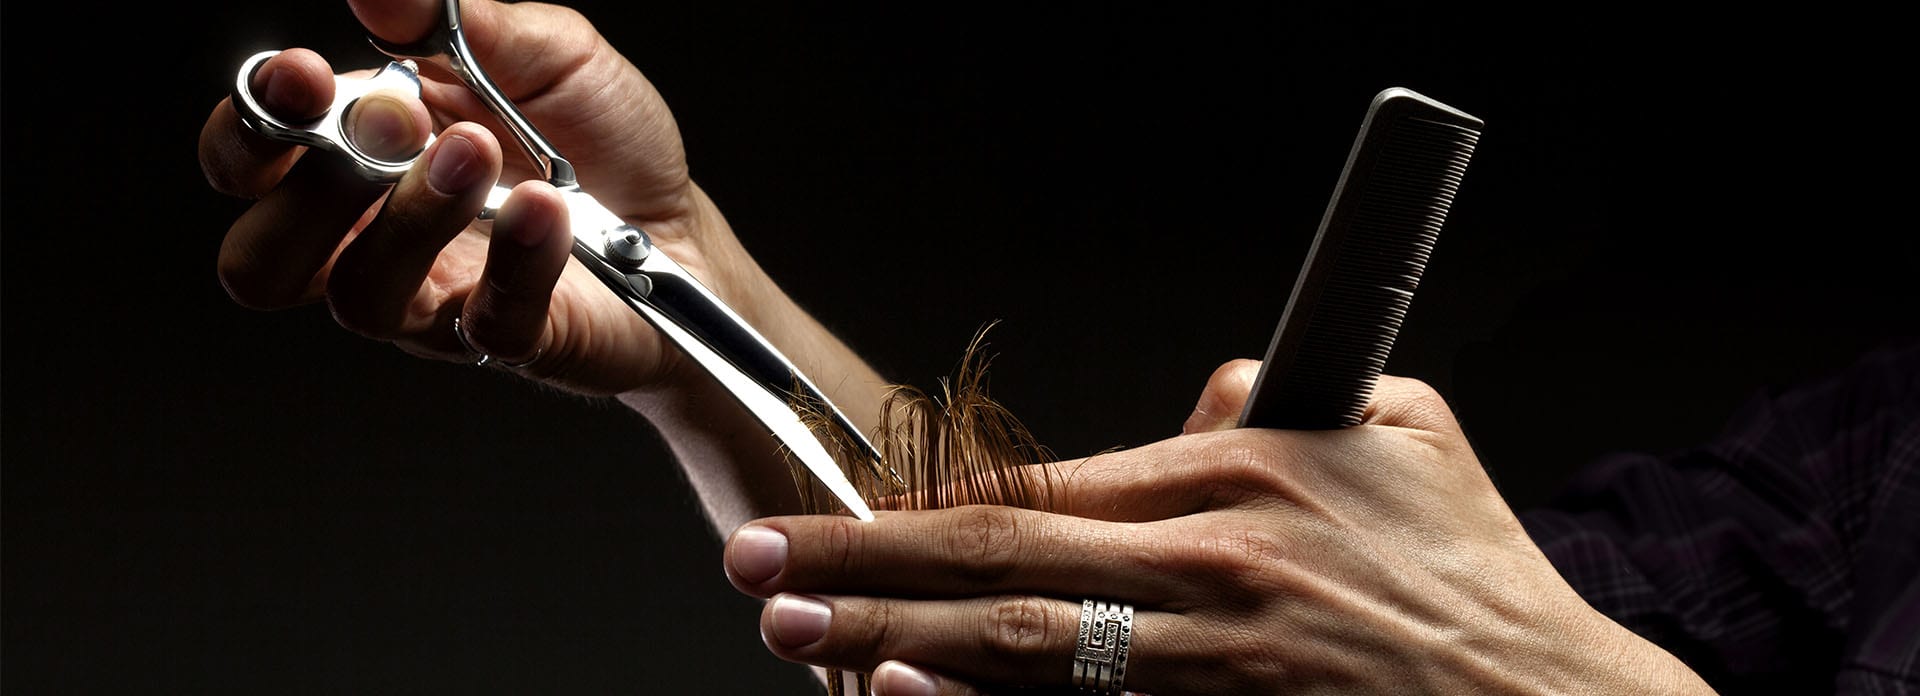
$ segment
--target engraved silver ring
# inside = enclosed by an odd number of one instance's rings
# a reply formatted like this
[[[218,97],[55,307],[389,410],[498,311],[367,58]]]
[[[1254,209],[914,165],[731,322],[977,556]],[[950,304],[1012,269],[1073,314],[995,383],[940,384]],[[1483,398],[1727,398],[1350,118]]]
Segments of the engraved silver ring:
[[[1117,696],[1124,693],[1124,682],[1131,641],[1134,608],[1128,604],[1086,599],[1082,604],[1072,675],[1073,683],[1081,692]]]

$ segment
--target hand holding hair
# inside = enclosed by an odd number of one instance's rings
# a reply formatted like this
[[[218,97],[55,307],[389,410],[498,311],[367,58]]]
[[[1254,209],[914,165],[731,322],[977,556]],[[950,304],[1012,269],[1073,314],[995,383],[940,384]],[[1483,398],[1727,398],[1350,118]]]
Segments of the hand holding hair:
[[[1259,363],[1236,360],[1214,374],[1182,436],[1135,449],[1053,464],[1055,484],[1040,510],[988,505],[884,513],[866,524],[824,515],[757,520],[733,533],[724,559],[729,577],[747,595],[769,598],[760,625],[772,652],[795,662],[871,673],[876,694],[961,694],[1069,687],[1083,599],[1130,603],[1135,608],[1125,688],[1155,694],[1351,692],[1376,693],[1492,692],[1709,693],[1708,687],[1674,657],[1595,612],[1564,582],[1528,537],[1489,480],[1441,397],[1419,381],[1383,376],[1360,427],[1312,432],[1232,428]]]

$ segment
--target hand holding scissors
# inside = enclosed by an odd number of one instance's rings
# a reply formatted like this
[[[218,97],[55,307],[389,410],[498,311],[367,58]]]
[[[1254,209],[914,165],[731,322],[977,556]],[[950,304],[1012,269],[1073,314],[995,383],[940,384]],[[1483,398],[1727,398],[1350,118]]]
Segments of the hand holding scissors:
[[[627,393],[688,374],[716,380],[859,514],[866,508],[834,479],[840,475],[788,408],[786,392],[834,404],[728,304],[767,314],[784,342],[805,347],[810,366],[851,366],[853,374],[831,373],[832,384],[880,382],[773,287],[726,230],[724,220],[686,175],[684,156],[670,113],[640,74],[606,46],[557,45],[548,50],[505,54],[503,32],[538,33],[536,22],[585,24],[581,17],[557,8],[470,3],[465,18],[469,27],[494,27],[491,34],[463,33],[460,4],[450,2],[433,25],[422,24],[419,7],[356,6],[383,49],[453,70],[464,83],[417,83],[444,122],[454,120],[418,155],[385,159],[386,168],[354,166],[353,119],[341,97],[361,99],[356,114],[387,97],[353,92],[358,80],[342,80],[306,104],[275,104],[277,81],[327,73],[322,60],[301,51],[249,61],[236,85],[236,112],[216,112],[202,138],[202,159],[215,186],[231,193],[262,197],[231,229],[222,254],[222,278],[243,305],[273,307],[325,298],[343,325],[419,353],[454,360],[490,353],[503,362],[534,362],[522,371],[581,393]],[[502,165],[497,140],[513,141],[530,154],[535,181],[519,185],[510,199],[491,186]],[[565,125],[548,141],[504,94],[521,94],[529,115]],[[292,112],[286,130],[236,128],[234,121]],[[308,134],[299,144],[330,149],[343,156],[302,157],[284,141],[292,130]],[[510,61],[517,69],[496,86],[478,68],[480,60]],[[496,206],[499,217],[490,238],[466,223]],[[593,35],[576,25],[550,30],[550,35]],[[728,291],[726,300],[693,278],[697,275]],[[348,120],[329,132],[315,125],[343,116]],[[387,198],[377,215],[362,215],[383,194]],[[469,121],[493,122],[503,138]],[[427,37],[402,43],[377,37]],[[570,164],[561,151],[582,153]]]

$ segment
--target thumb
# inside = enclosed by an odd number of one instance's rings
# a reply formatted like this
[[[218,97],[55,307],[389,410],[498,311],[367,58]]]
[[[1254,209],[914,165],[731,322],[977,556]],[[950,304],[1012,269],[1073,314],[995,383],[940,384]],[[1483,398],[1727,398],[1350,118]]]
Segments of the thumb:
[[[489,77],[513,100],[545,89],[592,57],[606,43],[583,17],[569,8],[541,3],[503,3],[492,0],[457,0],[462,33],[473,56],[482,66],[511,66],[507,69],[489,70]],[[348,0],[353,13],[370,34],[381,41],[400,46],[413,46],[430,38],[437,29],[448,23],[446,0]]]
[[[1239,418],[1261,365],[1260,361],[1248,359],[1236,359],[1223,364],[1211,375],[1192,413],[1183,425],[1182,434],[1188,434],[1231,429],[1237,426]]]
[[[350,0],[349,4],[357,19],[373,36],[387,42],[404,45],[418,42],[428,37],[442,22],[443,0]]]
[[[348,0],[354,14],[376,40],[401,46],[418,45],[447,23],[445,2],[458,2],[461,29],[472,55],[495,85],[562,154],[595,153],[590,161],[573,161],[582,186],[606,186],[595,194],[603,205],[629,219],[664,220],[686,214],[689,188],[684,151],[675,121],[657,91],[621,53],[613,48],[585,16],[568,7],[538,2],[503,3],[492,0]],[[483,104],[457,81],[428,81],[422,86],[427,102],[446,120],[464,120],[487,124],[504,143],[514,141]]]

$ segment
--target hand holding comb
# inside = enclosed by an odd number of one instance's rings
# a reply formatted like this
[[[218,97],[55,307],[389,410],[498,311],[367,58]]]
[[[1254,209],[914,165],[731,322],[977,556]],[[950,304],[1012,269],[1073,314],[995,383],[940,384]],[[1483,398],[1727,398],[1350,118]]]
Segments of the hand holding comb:
[[[1241,415],[1239,426],[1288,429],[1333,429],[1358,425],[1395,340],[1485,123],[1479,119],[1404,88],[1389,88],[1373,99]]]

